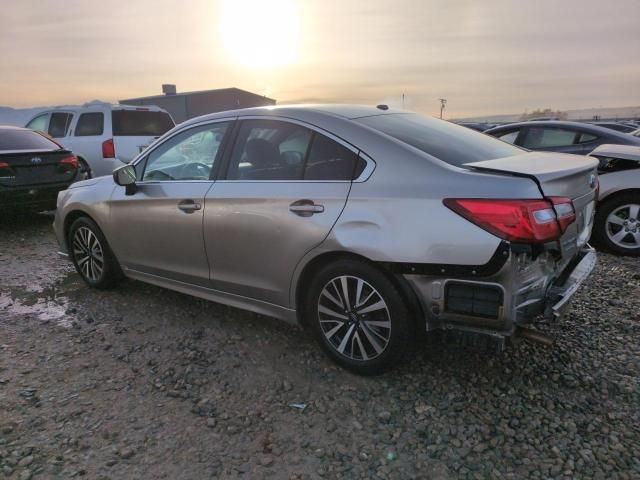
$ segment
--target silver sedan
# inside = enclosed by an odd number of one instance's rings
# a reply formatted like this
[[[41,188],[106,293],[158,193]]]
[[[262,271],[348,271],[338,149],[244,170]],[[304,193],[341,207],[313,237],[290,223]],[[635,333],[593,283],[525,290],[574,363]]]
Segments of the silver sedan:
[[[109,288],[125,277],[305,325],[330,357],[345,367],[362,374],[376,373],[405,357],[420,332],[442,329],[470,330],[507,341],[539,314],[555,318],[565,311],[572,295],[594,266],[595,254],[586,244],[592,229],[597,181],[595,159],[554,153],[532,153],[460,126],[408,112],[361,106],[312,106],[250,109],[217,113],[186,121],[162,137],[130,163],[109,176],[76,183],[59,195],[54,226],[63,256],[68,254],[85,283],[94,288]]]

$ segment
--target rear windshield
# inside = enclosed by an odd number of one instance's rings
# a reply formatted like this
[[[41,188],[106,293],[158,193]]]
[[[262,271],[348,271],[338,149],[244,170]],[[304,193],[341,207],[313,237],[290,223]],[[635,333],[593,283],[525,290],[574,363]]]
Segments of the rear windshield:
[[[114,110],[112,113],[112,127],[114,136],[159,136],[165,133],[169,130],[174,127],[174,123],[170,116],[166,112],[135,110]]]
[[[414,114],[386,114],[359,118],[355,120],[416,148],[451,165],[458,166],[468,163],[505,157],[523,153],[522,149],[493,138],[487,135],[456,124]]]
[[[4,129],[0,129],[0,151],[25,150],[57,150],[61,148],[59,145],[40,134],[30,130]]]

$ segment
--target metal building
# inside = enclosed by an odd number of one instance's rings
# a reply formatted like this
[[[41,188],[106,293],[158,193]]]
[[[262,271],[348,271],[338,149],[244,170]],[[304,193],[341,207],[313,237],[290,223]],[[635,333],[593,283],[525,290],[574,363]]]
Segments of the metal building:
[[[119,104],[136,105],[155,105],[168,111],[176,123],[180,123],[188,119],[207,114],[221,111],[260,106],[276,105],[276,100],[236,88],[228,88],[191,92],[177,93],[175,85],[162,85],[163,95],[152,96],[119,100]]]

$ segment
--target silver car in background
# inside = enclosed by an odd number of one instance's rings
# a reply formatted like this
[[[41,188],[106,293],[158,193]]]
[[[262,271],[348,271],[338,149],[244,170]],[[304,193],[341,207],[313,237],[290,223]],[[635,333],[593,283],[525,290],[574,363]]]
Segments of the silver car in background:
[[[54,228],[63,254],[68,254],[85,282],[94,288],[112,287],[124,276],[259,313],[298,322],[308,328],[331,358],[345,367],[362,374],[379,372],[410,352],[418,332],[445,329],[471,330],[507,340],[536,316],[559,317],[575,291],[594,266],[596,256],[587,244],[592,228],[597,184],[596,159],[555,153],[532,153],[455,124],[406,112],[359,106],[314,105],[250,109],[218,113],[193,119],[168,132],[132,162],[107,177],[78,182],[59,195]]]

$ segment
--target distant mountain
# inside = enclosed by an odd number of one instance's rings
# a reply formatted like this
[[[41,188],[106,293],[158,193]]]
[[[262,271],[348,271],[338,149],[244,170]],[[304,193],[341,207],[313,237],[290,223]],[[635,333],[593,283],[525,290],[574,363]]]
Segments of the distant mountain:
[[[26,126],[24,125],[39,112],[48,108],[49,107],[41,107],[21,109],[16,109],[9,107],[0,106],[0,125]]]
[[[634,106],[634,107],[590,108],[571,110],[566,111],[568,120],[591,120],[598,115],[601,120],[632,119],[640,119],[640,106]],[[519,121],[523,114],[503,114],[471,117],[454,119],[456,121],[465,121],[487,123],[506,123]]]

